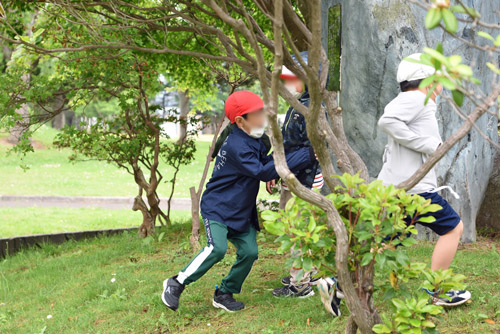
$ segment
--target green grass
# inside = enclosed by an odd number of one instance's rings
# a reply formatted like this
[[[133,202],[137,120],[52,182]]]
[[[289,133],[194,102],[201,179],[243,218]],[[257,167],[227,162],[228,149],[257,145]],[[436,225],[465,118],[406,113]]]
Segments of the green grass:
[[[107,196],[132,197],[137,195],[137,187],[132,176],[125,171],[107,163],[98,161],[70,162],[67,157],[72,153],[68,150],[58,150],[52,147],[52,141],[58,131],[48,126],[43,126],[33,134],[35,153],[29,153],[23,160],[15,154],[5,155],[10,147],[0,140],[0,155],[1,159],[0,170],[0,194],[7,195],[83,196]],[[95,229],[140,226],[141,218],[139,213],[128,210],[53,208],[0,208],[0,238],[21,235]],[[175,198],[189,198],[189,187],[194,186],[198,187],[211,141],[211,136],[201,136],[197,142],[196,158],[191,164],[181,167],[174,195]],[[165,198],[170,195],[171,186],[170,182],[162,182],[158,189],[159,196]],[[174,210],[172,215],[174,222],[190,217],[190,211]],[[172,176],[167,165],[163,164],[162,171],[167,181]],[[265,184],[262,183],[260,198],[271,198],[265,191]],[[20,164],[26,164],[30,167],[26,172],[21,168]],[[211,165],[207,180],[209,179],[212,171]],[[0,139],[5,138],[6,134],[0,134]]]
[[[99,208],[44,208],[31,207],[27,208],[0,208],[0,238],[4,238],[22,235],[40,234],[64,232],[131,227],[138,227],[142,222],[142,214],[139,212],[135,212],[130,209],[116,210],[110,210]],[[179,222],[183,222],[191,219],[191,212],[188,210],[173,210],[171,214],[172,221]]]
[[[21,161],[19,156],[15,154],[5,155],[8,150],[7,145],[0,145],[0,156],[2,160],[0,167],[0,175],[5,176],[0,179],[0,187],[2,194],[18,195],[77,196],[123,196],[132,197],[137,194],[137,187],[132,176],[125,171],[105,162],[97,161],[81,161],[74,163],[69,161],[70,150],[59,150],[52,147],[51,142],[57,131],[44,125],[34,136],[35,141],[42,144],[43,148],[35,148],[35,152],[28,154],[21,162],[31,168],[25,172],[20,166]],[[192,185],[197,187],[201,178],[206,157],[210,144],[208,137],[204,136],[197,141],[197,150],[194,161],[190,164],[182,167],[179,173],[174,197],[181,198],[189,198],[189,189]],[[171,189],[169,181],[172,176],[171,169],[165,164],[161,164],[160,172],[164,175],[164,181],[159,185],[158,192],[161,197],[168,197]]]
[[[34,153],[30,153],[21,161],[20,157],[14,154],[6,155],[9,147],[5,145],[0,145],[0,155],[2,163],[0,167],[0,184],[1,194],[10,195],[80,196],[117,196],[134,197],[137,193],[137,186],[134,181],[133,176],[113,165],[98,161],[89,161],[69,162],[68,157],[72,152],[66,149],[60,150],[53,148],[51,142],[58,131],[47,126],[43,126],[32,136],[36,143],[41,143],[43,147],[36,145]],[[202,174],[211,141],[211,136],[200,136],[197,141],[197,148],[194,161],[188,165],[181,166],[174,194],[174,198],[190,198],[189,188],[193,186],[198,187]],[[172,170],[163,162],[159,171],[164,175],[164,181],[159,185],[158,192],[161,197],[169,197],[172,185],[168,182],[172,176]],[[262,183],[260,197],[269,198],[265,190],[265,184]],[[21,163],[28,165],[29,169],[25,171],[20,167]],[[213,167],[210,166],[207,182],[210,177]]]
[[[303,300],[273,298],[270,290],[280,285],[280,277],[286,274],[284,257],[276,254],[275,243],[260,242],[260,255],[238,298],[248,305],[244,311],[231,314],[212,308],[211,301],[214,287],[227,272],[235,258],[234,248],[230,247],[228,255],[202,278],[187,288],[182,296],[180,309],[175,313],[165,308],[160,300],[161,282],[167,277],[174,274],[193,257],[188,245],[189,224],[177,224],[160,243],[151,239],[141,240],[132,233],[58,245],[46,245],[38,251],[25,251],[0,262],[0,333],[18,334],[89,333],[333,333],[343,333],[348,311],[342,305],[342,318],[331,318],[322,307],[319,296]],[[438,327],[442,333],[465,334],[499,333],[500,327],[484,322],[483,315],[500,323],[500,269],[498,265],[500,256],[489,240],[460,248],[454,263],[455,271],[467,275],[473,297],[471,303],[449,310],[439,322]],[[429,262],[433,244],[421,243],[407,250],[413,260]]]

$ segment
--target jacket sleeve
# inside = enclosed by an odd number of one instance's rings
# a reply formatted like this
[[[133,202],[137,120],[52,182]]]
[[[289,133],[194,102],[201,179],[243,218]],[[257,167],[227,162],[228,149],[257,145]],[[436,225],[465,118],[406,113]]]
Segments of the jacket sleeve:
[[[247,151],[237,153],[237,163],[241,174],[258,179],[265,182],[280,178],[276,171],[274,161],[273,159],[264,164],[259,159],[258,153],[247,149]],[[286,156],[288,165],[291,171],[295,173],[305,168],[316,160],[312,148],[302,148],[295,152],[291,153]]]
[[[438,147],[442,142],[438,139],[434,137],[420,135],[411,130],[407,125],[415,115],[408,113],[401,113],[386,111],[378,122],[379,127],[401,145],[415,151],[427,154],[431,154],[435,152]]]

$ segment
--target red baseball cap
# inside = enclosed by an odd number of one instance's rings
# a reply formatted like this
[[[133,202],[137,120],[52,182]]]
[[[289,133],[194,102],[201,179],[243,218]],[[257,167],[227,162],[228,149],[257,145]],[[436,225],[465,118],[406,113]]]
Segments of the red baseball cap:
[[[256,94],[249,91],[244,90],[242,91],[238,91],[230,95],[227,99],[225,103],[225,112],[227,117],[231,123],[235,123],[235,118],[264,108],[264,103],[262,99]]]

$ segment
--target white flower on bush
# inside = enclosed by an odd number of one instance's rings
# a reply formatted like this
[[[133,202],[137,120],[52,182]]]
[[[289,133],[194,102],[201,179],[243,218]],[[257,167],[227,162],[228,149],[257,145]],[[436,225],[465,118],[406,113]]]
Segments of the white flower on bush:
[[[111,281],[111,283],[114,283],[116,280],[116,278],[112,278]]]

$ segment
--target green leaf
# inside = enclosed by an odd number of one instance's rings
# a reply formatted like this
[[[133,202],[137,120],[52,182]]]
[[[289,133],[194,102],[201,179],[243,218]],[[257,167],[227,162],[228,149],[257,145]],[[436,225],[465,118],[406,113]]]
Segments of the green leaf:
[[[490,62],[487,62],[487,66],[489,69],[497,74],[500,74],[500,71],[498,67],[494,64]]]
[[[373,259],[373,254],[371,253],[365,253],[362,258],[361,263],[362,266],[365,266],[369,264]]]
[[[453,5],[452,7],[451,5],[451,10],[456,13],[463,13],[463,14],[467,13],[466,9],[463,6],[459,5]]]
[[[308,272],[311,271],[313,264],[313,262],[311,258],[307,257],[303,259],[303,263],[304,271]]]
[[[280,214],[277,212],[270,210],[266,210],[261,213],[262,220],[263,219],[266,221],[275,221],[279,219],[280,218]]]
[[[431,48],[425,47],[424,50],[425,53],[429,54],[432,58],[436,59],[442,63],[446,66],[449,66],[450,64],[448,60],[443,54],[438,51]]]
[[[447,30],[451,33],[456,33],[458,29],[458,21],[456,17],[453,12],[447,9],[443,9],[442,12],[442,16],[444,24]]]
[[[377,324],[372,328],[375,333],[382,333],[380,334],[387,333],[392,333],[392,330],[384,324]]]
[[[455,90],[452,91],[452,96],[454,101],[457,105],[461,107],[463,105],[464,99],[464,95],[461,91]]]
[[[437,326],[433,323],[434,322],[427,320],[423,320],[425,321],[422,321],[421,325],[424,327],[433,328]]]
[[[423,217],[421,217],[417,220],[420,222],[425,223],[431,223],[435,221],[436,220],[435,217],[431,216],[427,216]]]
[[[419,88],[424,88],[432,84],[435,78],[435,75],[432,75],[422,80],[419,86]]]
[[[442,77],[438,80],[443,86],[443,87],[449,90],[455,90],[456,88],[456,87],[455,83],[448,78],[446,77]]]
[[[476,34],[479,36],[490,40],[494,42],[495,40],[490,34],[483,31],[480,31]]]
[[[426,16],[425,23],[425,27],[430,30],[431,30],[438,26],[441,21],[442,16],[441,9],[439,8],[431,8],[428,12]]]

